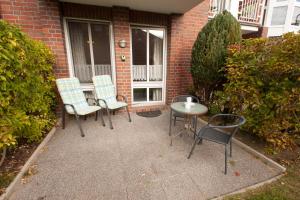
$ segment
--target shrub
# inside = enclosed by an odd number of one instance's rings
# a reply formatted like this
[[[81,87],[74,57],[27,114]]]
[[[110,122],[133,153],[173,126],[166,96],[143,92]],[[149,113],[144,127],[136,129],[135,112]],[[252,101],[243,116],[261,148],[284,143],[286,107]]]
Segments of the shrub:
[[[0,150],[7,147],[15,144],[21,138],[26,139],[28,142],[37,141],[42,137],[43,133],[53,125],[55,115],[53,111],[55,107],[54,77],[52,70],[54,59],[50,51],[45,45],[40,42],[32,40],[18,29],[2,20],[0,20]]]
[[[225,65],[227,54],[227,46],[231,44],[237,43],[241,41],[241,31],[239,23],[229,12],[225,11],[219,14],[207,23],[199,33],[192,50],[192,57],[191,72],[193,79],[194,84],[194,88],[198,94],[202,96],[206,101],[210,100],[212,92],[217,88],[223,84],[224,80],[223,69]]]
[[[260,136],[275,147],[283,149],[291,147],[295,144],[293,139],[300,136],[300,124],[299,120],[300,108],[300,34],[297,35],[289,33],[278,39],[254,39],[244,40],[240,46],[236,45],[229,48],[230,53],[227,62],[226,71],[228,82],[225,84],[223,92],[217,92],[218,99],[214,102],[213,107],[220,107],[227,105],[231,111],[246,116],[247,122],[244,127],[247,131]],[[228,100],[228,104],[224,104]]]

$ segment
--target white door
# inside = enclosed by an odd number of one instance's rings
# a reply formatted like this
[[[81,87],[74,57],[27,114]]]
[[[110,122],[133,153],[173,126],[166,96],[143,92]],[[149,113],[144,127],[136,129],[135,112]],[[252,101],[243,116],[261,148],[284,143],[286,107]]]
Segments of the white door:
[[[166,54],[165,49],[166,45],[165,34],[165,30],[161,28],[147,28],[131,27],[131,37],[132,59],[132,93],[133,105],[155,103],[163,103],[165,100],[165,76],[166,70],[165,63],[165,58]]]

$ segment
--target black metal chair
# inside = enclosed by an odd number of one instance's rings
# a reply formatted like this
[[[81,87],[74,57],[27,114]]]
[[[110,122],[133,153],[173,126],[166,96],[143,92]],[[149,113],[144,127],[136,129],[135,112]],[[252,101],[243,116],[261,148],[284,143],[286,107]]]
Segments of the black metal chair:
[[[172,99],[172,103],[179,102],[186,102],[188,97],[191,97],[192,98],[192,102],[199,103],[199,99],[196,97],[192,95],[181,95],[177,96]],[[176,125],[176,121],[183,121],[184,117],[185,117],[184,114],[173,111],[173,118],[172,116],[173,120],[174,126]],[[196,124],[194,121],[192,129],[193,128],[195,129],[195,124]],[[196,132],[197,130],[194,130],[196,134]],[[179,118],[180,120],[177,119]],[[170,136],[170,133],[169,134]]]
[[[188,160],[190,158],[197,143],[202,143],[203,139],[225,145],[225,174],[227,174],[227,154],[228,156],[227,150],[229,144],[230,148],[230,158],[232,155],[232,139],[239,129],[239,127],[245,123],[246,121],[244,117],[236,115],[230,114],[217,114],[210,118],[208,124],[205,126],[201,128],[201,129],[196,136],[196,138],[190,152],[188,156]]]

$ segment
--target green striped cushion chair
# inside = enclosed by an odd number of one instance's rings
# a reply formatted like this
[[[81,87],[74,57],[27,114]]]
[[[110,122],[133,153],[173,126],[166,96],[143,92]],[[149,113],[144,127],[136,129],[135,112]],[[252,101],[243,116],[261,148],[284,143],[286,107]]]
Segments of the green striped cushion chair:
[[[79,116],[81,115],[85,115],[99,111],[102,108],[98,106],[92,106],[88,105],[88,103],[82,90],[80,87],[80,84],[78,79],[74,77],[75,78],[65,78],[57,79],[56,81],[57,87],[64,105],[64,107],[62,111],[63,117],[63,129],[65,125],[65,109],[69,114],[73,114],[75,115],[80,127],[81,131],[82,131],[81,126],[79,120]],[[96,114],[96,120],[97,118],[97,112]],[[82,136],[84,136],[83,132],[82,132]]]
[[[99,76],[94,76],[93,78],[93,82],[95,89],[95,95],[99,106],[106,109],[108,114],[111,129],[113,128],[110,116],[110,110],[114,110],[122,108],[125,108],[127,111],[129,119],[130,122],[131,120],[130,115],[128,111],[128,107],[127,100],[125,96],[120,95],[116,95],[115,91],[115,87],[112,82],[110,75],[101,75]],[[118,101],[117,98],[118,96],[122,97],[124,101]]]

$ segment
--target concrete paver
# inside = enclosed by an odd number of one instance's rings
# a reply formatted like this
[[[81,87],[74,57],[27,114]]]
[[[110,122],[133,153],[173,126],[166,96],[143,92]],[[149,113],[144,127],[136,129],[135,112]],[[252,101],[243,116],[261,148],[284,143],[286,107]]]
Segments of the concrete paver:
[[[93,117],[81,121],[87,137],[80,137],[79,131],[73,118],[67,121],[66,129],[58,128],[54,136],[36,161],[38,173],[29,177],[26,184],[19,184],[10,199],[15,200],[23,200],[92,199],[126,199],[130,200],[137,199],[154,200],[167,199],[171,200],[198,199],[208,199],[243,188],[276,176],[280,171],[267,165],[247,152],[235,145],[233,147],[233,157],[229,159],[228,174],[224,176],[224,147],[215,143],[204,141],[202,145],[198,145],[190,159],[186,158],[193,141],[192,137],[186,135],[176,138],[171,147],[168,134],[169,112],[164,112],[161,116],[154,118],[145,118],[132,114],[133,122],[129,123],[124,113],[113,116],[114,129],[110,130],[106,119],[107,127],[102,127],[100,120],[95,122]],[[177,131],[182,124],[179,122],[172,130]]]

